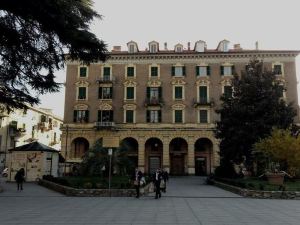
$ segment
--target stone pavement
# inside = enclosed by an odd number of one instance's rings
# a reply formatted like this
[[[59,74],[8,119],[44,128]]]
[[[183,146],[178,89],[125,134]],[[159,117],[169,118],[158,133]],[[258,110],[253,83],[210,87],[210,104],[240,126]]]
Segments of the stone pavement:
[[[195,177],[182,177],[178,178],[171,178],[168,186],[167,193],[163,195],[161,199],[156,200],[151,196],[138,199],[132,198],[70,197],[66,197],[62,195],[33,184],[25,184],[23,193],[15,191],[15,184],[1,184],[4,188],[4,192],[0,194],[0,225],[10,225],[14,224],[31,225],[81,224],[89,224],[94,225],[98,224],[123,225],[170,224],[174,225],[178,224],[187,225],[193,224],[208,225],[236,225],[240,224],[247,225],[253,224],[260,225],[300,225],[300,201],[296,200],[273,200],[251,199],[243,198],[212,186],[203,185],[203,178]]]

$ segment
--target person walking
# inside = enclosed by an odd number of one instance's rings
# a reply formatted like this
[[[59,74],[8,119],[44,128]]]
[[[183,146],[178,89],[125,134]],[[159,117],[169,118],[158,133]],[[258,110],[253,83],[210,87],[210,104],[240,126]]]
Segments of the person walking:
[[[140,196],[140,186],[141,180],[143,176],[142,172],[137,168],[136,168],[134,173],[132,177],[133,182],[136,190],[136,198],[139,198]]]
[[[169,181],[169,176],[168,172],[164,169],[162,173],[162,177],[164,182],[164,184],[163,188],[160,189],[165,193],[166,193],[166,186],[168,179]]]
[[[25,179],[24,180],[25,175],[25,171],[24,168],[22,168],[16,173],[15,178],[15,179],[17,183],[17,190],[23,190],[23,183]]]
[[[162,176],[161,170],[158,168],[154,174],[153,177],[155,188],[156,190],[155,199],[161,198],[161,194],[160,187]]]

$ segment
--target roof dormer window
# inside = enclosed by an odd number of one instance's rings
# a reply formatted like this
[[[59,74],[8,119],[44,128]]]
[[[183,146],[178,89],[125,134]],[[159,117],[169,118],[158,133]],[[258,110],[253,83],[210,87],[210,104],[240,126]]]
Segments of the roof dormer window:
[[[177,44],[175,47],[175,52],[183,52],[183,46],[181,44]]]
[[[149,49],[150,53],[155,53],[159,51],[159,43],[155,41],[151,41],[153,42],[149,42]]]
[[[220,42],[217,48],[218,51],[227,52],[229,51],[229,41],[225,40],[224,40]]]
[[[136,42],[132,41],[131,41],[127,43],[128,51],[130,53],[134,53],[138,52],[138,47]]]
[[[206,47],[206,43],[203,41],[197,41],[195,44],[195,48],[193,49],[197,52],[204,52]]]

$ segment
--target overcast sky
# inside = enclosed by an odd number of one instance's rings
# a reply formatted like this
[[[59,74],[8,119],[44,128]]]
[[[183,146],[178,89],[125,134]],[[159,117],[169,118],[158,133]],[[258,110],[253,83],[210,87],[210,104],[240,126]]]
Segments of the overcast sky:
[[[226,39],[231,42],[231,46],[236,43],[240,43],[242,48],[249,49],[254,49],[257,40],[261,49],[296,50],[300,50],[300,32],[299,27],[300,15],[299,11],[300,3],[298,0],[203,0],[128,0],[124,1],[114,0],[105,1],[95,0],[94,8],[99,14],[103,15],[103,19],[94,21],[91,27],[91,29],[98,37],[106,42],[110,51],[113,45],[120,45],[124,49],[128,41],[133,40],[137,42],[141,50],[145,49],[149,41],[155,40],[159,42],[161,48],[166,41],[169,48],[173,48],[175,44],[181,43],[186,47],[189,41],[193,47],[195,41],[200,40],[206,41],[208,49],[215,49],[220,40]],[[63,117],[64,99],[64,88],[60,93],[41,96],[41,103],[40,107],[52,108],[55,114]],[[56,73],[58,82],[65,82],[65,71],[59,71]],[[299,81],[300,60],[298,55],[297,60],[297,76]]]

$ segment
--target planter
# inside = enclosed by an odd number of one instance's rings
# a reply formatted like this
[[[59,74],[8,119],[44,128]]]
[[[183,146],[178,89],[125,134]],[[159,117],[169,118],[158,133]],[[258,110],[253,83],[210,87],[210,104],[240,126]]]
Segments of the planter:
[[[285,174],[283,173],[267,173],[265,174],[268,180],[269,184],[278,185],[283,185],[284,181],[284,178]]]

